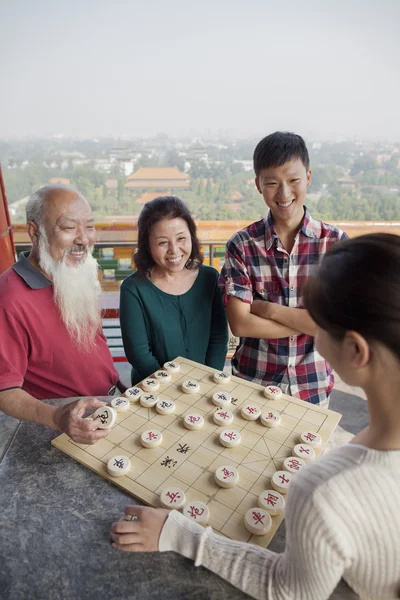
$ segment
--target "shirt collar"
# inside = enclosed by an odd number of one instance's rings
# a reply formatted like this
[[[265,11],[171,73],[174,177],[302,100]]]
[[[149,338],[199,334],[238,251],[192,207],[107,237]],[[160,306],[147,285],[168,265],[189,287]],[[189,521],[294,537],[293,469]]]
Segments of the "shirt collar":
[[[42,289],[51,285],[52,285],[51,281],[49,280],[35,267],[32,264],[27,258],[30,253],[30,251],[20,253],[18,261],[13,266],[14,271],[20,276],[31,289]]]
[[[304,215],[302,223],[300,230],[303,234],[310,238],[317,238],[317,239],[321,237],[321,227],[320,222],[312,217],[309,212],[306,206],[304,206]],[[265,220],[265,241],[266,249],[269,250],[275,241],[280,239],[276,232],[273,221],[271,211],[269,211],[267,216]]]

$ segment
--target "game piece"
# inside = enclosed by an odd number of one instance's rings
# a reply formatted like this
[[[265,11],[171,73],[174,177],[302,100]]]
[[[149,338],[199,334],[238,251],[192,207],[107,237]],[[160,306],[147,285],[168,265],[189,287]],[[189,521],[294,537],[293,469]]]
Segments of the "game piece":
[[[246,420],[250,421],[254,421],[258,419],[261,414],[261,410],[258,406],[249,404],[244,406],[241,410],[241,416]]]
[[[159,400],[159,396],[155,394],[150,393],[146,393],[141,396],[140,401],[141,406],[145,407],[146,408],[151,408],[155,406]]]
[[[136,521],[137,519],[137,517],[133,515],[129,515],[125,514],[120,517],[119,521]]]
[[[322,439],[320,435],[312,431],[307,431],[300,434],[299,441],[308,445],[309,445],[314,448],[319,448],[322,444]]]
[[[107,465],[107,470],[110,475],[115,477],[119,477],[125,475],[130,471],[131,467],[131,462],[128,457],[124,456],[114,456],[108,460]]]
[[[299,472],[301,468],[305,466],[306,465],[305,461],[300,458],[295,457],[291,456],[292,457],[287,457],[283,462],[283,468],[289,472],[295,474]]]
[[[134,387],[128,388],[124,393],[124,394],[131,402],[139,399],[143,393],[142,389],[139,388],[135,386]]]
[[[201,429],[204,425],[204,419],[201,415],[193,413],[189,413],[191,414],[187,414],[184,418],[184,424],[187,429],[192,430],[197,430]]]
[[[156,404],[156,409],[159,414],[166,415],[173,414],[175,411],[175,403],[172,401],[159,400]]]
[[[169,372],[173,374],[178,373],[180,370],[180,365],[178,362],[174,361],[169,361],[165,363],[164,362],[163,368]]]
[[[178,510],[184,506],[185,502],[185,495],[183,491],[179,488],[172,487],[168,487],[163,489],[160,495],[160,501],[162,505],[166,508]]]
[[[195,394],[200,392],[200,386],[199,382],[193,379],[194,380],[187,380],[183,382],[182,387],[183,392],[187,393],[188,394]]]
[[[236,430],[232,429],[225,429],[220,433],[219,438],[220,444],[228,448],[231,448],[239,445],[241,441],[241,437],[240,433]]]
[[[226,406],[231,404],[232,397],[231,399],[231,397],[228,393],[224,392],[217,392],[213,394],[212,401],[216,406],[221,407],[226,407]]]
[[[233,422],[234,418],[234,417],[232,412],[228,410],[223,408],[218,408],[213,415],[213,419],[216,424],[220,426],[224,426],[229,425]]]
[[[149,392],[153,392],[158,390],[160,386],[160,385],[159,381],[153,378],[148,378],[144,380],[143,380],[141,384],[144,390]]]
[[[108,406],[104,406],[99,408],[91,414],[87,419],[91,421],[95,421],[96,428],[101,429],[106,429],[111,428],[114,424],[116,420],[117,416],[117,411],[113,408]]]
[[[182,514],[192,520],[200,524],[207,524],[209,519],[210,512],[208,506],[204,503],[199,501],[195,501],[187,504],[183,509]]]
[[[281,470],[282,471],[277,471],[272,475],[271,480],[271,486],[278,492],[282,494],[286,494],[291,480],[293,476],[290,472]]]
[[[264,509],[272,516],[283,514],[285,505],[285,500],[283,496],[278,492],[274,490],[265,490],[259,495],[258,502],[260,507]]]
[[[293,449],[293,455],[298,458],[300,458],[306,462],[310,462],[309,461],[314,459],[315,457],[315,452],[313,448],[307,444],[301,443],[303,444],[297,444]]]
[[[161,383],[167,383],[171,381],[171,374],[166,370],[160,370],[154,373],[154,378]]]
[[[118,412],[123,412],[127,410],[130,406],[130,401],[126,398],[120,397],[116,397],[111,400],[110,404],[112,408],[113,408]]]
[[[267,427],[275,427],[279,425],[281,420],[280,414],[276,411],[272,410],[269,410],[261,414],[260,420],[263,425]]]
[[[255,507],[257,508],[252,508],[247,511],[244,518],[244,524],[247,530],[254,535],[258,535],[261,536],[266,534],[271,529],[272,525],[272,521],[270,516],[267,511],[261,508]]]
[[[213,374],[214,381],[218,384],[226,384],[230,381],[231,377],[230,375],[224,372],[217,372]]]
[[[238,483],[239,479],[239,474],[236,468],[232,466],[220,466],[215,472],[214,477],[216,482],[220,487],[227,488],[232,488]]]
[[[265,387],[264,391],[264,395],[270,400],[277,400],[281,397],[282,393],[281,389],[277,386],[269,384],[269,385]]]
[[[160,445],[162,441],[162,433],[155,429],[151,429],[153,430],[148,430],[144,431],[141,435],[141,441],[142,445],[146,448],[152,448],[156,447]]]

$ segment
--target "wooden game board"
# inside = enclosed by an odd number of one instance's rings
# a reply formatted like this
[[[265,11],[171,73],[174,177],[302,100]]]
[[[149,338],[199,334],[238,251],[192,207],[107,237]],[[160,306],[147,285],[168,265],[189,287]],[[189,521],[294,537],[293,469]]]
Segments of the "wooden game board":
[[[284,458],[291,455],[301,433],[309,429],[318,432],[323,441],[322,448],[316,449],[316,454],[320,454],[341,418],[338,413],[312,405],[283,394],[279,400],[271,401],[264,396],[263,387],[233,376],[228,384],[218,386],[213,379],[213,369],[186,359],[177,357],[182,369],[166,384],[161,384],[157,393],[161,399],[173,399],[176,405],[175,415],[159,415],[154,408],[143,408],[138,401],[131,403],[129,411],[118,413],[117,421],[107,437],[92,445],[81,445],[74,442],[64,433],[52,441],[53,445],[144,503],[159,507],[159,493],[168,485],[183,488],[188,502],[198,500],[208,503],[210,511],[210,524],[214,530],[230,538],[265,546],[269,544],[284,517],[280,516],[272,517],[273,527],[265,536],[253,536],[243,527],[244,514],[249,508],[257,506],[258,495],[265,489],[270,489],[270,477],[277,470],[281,469]],[[218,437],[222,428],[213,423],[212,415],[216,409],[210,398],[217,390],[226,391],[232,396],[234,421],[230,427],[240,430],[242,440],[239,446],[227,449],[220,445]],[[247,421],[240,416],[240,406],[249,401],[262,407],[268,406],[281,412],[281,424],[274,428],[266,428],[259,421]],[[220,465],[233,465],[238,469],[240,477],[238,485],[230,489],[220,488],[214,481],[214,472]],[[107,461],[114,455],[125,455],[131,459],[132,469],[127,476],[111,477],[106,470]],[[141,432],[154,427],[163,433],[162,445],[153,449],[143,448],[140,442]],[[205,424],[201,431],[189,431],[184,427],[182,417],[194,411],[204,416]],[[201,387],[200,394],[191,395],[182,393],[181,383],[188,378],[199,380]]]

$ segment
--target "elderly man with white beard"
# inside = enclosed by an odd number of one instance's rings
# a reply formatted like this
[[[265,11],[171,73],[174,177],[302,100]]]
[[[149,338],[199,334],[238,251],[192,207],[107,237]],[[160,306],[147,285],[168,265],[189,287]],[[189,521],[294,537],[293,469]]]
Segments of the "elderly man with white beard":
[[[100,407],[104,404],[93,396],[113,395],[118,383],[118,375],[101,328],[101,316],[98,303],[100,290],[97,273],[98,266],[92,255],[95,239],[95,225],[90,205],[80,193],[68,186],[50,185],[41,188],[30,197],[26,207],[28,233],[32,242],[32,252],[21,254],[18,262],[0,277],[0,410],[16,418],[42,424],[65,432],[79,443],[93,443],[107,435],[107,430],[93,429],[93,423],[83,417],[87,409]],[[88,397],[57,408],[40,400],[76,396]]]

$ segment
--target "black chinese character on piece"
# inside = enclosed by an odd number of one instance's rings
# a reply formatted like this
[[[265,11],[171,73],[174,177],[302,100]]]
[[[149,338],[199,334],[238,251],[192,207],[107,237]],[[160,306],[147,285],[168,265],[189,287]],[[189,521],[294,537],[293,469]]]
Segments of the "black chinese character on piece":
[[[106,411],[105,413],[99,414],[97,417],[103,425],[104,424],[105,424],[107,420],[108,416],[108,414]]]

